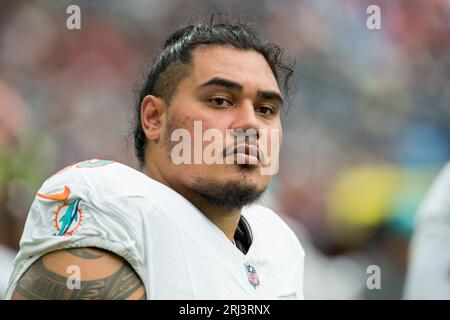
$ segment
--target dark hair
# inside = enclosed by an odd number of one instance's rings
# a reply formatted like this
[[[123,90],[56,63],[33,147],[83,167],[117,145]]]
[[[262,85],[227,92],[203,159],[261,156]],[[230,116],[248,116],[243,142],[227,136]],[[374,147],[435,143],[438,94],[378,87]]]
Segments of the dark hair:
[[[237,49],[247,51],[254,51],[262,54],[269,65],[278,83],[282,83],[284,93],[288,101],[291,93],[290,80],[295,64],[295,60],[285,58],[281,47],[273,43],[263,40],[248,24],[241,21],[232,22],[226,16],[224,21],[214,22],[217,15],[213,14],[208,24],[200,22],[187,25],[177,30],[169,36],[165,43],[163,50],[149,70],[145,83],[140,91],[134,112],[135,118],[135,123],[133,132],[136,155],[140,165],[143,166],[145,161],[145,149],[147,140],[141,124],[140,111],[140,106],[145,96],[152,95],[162,98],[169,104],[179,82],[191,72],[192,51],[199,46],[210,46],[217,45],[230,46]]]

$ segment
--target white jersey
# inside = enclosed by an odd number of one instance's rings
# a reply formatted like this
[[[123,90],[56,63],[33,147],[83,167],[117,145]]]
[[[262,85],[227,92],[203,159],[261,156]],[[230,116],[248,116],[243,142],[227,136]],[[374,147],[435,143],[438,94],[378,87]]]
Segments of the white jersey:
[[[432,186],[419,211],[416,222],[416,226],[411,246],[410,263],[405,288],[405,299],[450,299],[450,162],[444,169]]]
[[[127,166],[112,161],[92,160],[66,168],[47,180],[40,189],[30,210],[24,230],[6,296],[8,300],[22,274],[42,255],[59,249],[92,246],[111,251],[127,260],[144,283],[148,299],[302,299],[304,252],[297,238],[288,226],[270,209],[257,205],[243,208],[242,214],[251,231],[252,243],[246,255],[236,248],[223,232],[185,198],[170,188]]]

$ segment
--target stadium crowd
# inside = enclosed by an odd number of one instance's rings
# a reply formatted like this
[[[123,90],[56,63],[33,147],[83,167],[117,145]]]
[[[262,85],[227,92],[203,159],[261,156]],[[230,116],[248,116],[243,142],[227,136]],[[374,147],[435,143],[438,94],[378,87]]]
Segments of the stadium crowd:
[[[113,159],[137,168],[130,136],[134,92],[152,58],[161,47],[164,37],[177,26],[193,17],[219,10],[248,15],[258,30],[270,39],[283,45],[297,61],[295,79],[297,90],[284,115],[284,139],[279,172],[263,200],[282,215],[298,233],[306,252],[305,299],[401,299],[408,260],[408,247],[418,206],[438,171],[448,161],[450,149],[450,2],[443,0],[395,1],[274,1],[158,0],[108,1],[4,1],[0,3],[0,296],[5,287],[28,210],[40,185],[51,174],[72,163],[92,158]],[[378,4],[381,9],[381,30],[369,30],[366,25],[368,4]],[[81,30],[68,30],[66,9],[72,3],[81,7]],[[381,270],[381,290],[369,290],[366,285],[367,268],[376,264]]]

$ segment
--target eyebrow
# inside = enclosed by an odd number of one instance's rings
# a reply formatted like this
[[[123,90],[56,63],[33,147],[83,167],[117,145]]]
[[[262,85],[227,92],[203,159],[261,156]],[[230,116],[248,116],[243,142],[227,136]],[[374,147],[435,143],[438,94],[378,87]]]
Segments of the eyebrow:
[[[244,87],[240,84],[236,82],[222,78],[216,77],[215,77],[210,80],[200,85],[199,88],[204,88],[210,86],[220,86],[233,90],[242,91]]]
[[[280,94],[274,91],[258,91],[257,94],[257,96],[265,100],[272,100],[277,102],[281,105],[285,104]]]
[[[215,77],[210,80],[200,85],[199,88],[203,88],[211,86],[220,86],[232,90],[243,91],[243,86],[236,82],[219,77]],[[277,102],[282,105],[284,104],[283,98],[279,93],[275,91],[265,90],[258,90],[257,93],[257,97],[267,100],[272,100]]]

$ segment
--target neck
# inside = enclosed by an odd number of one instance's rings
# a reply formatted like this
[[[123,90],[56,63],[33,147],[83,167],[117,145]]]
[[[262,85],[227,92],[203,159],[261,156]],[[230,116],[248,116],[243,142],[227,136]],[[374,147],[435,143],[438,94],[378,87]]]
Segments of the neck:
[[[233,241],[234,235],[238,225],[241,215],[241,209],[227,209],[211,205],[201,200],[195,199],[196,198],[190,199],[187,197],[189,201],[193,204],[219,228],[226,236],[230,241]]]
[[[241,209],[229,209],[212,205],[199,198],[192,190],[181,187],[176,187],[167,182],[166,180],[156,167],[150,164],[143,167],[143,173],[155,180],[169,187],[184,197],[196,207],[200,211],[223,232],[230,241],[232,241],[240,219],[241,213]]]

